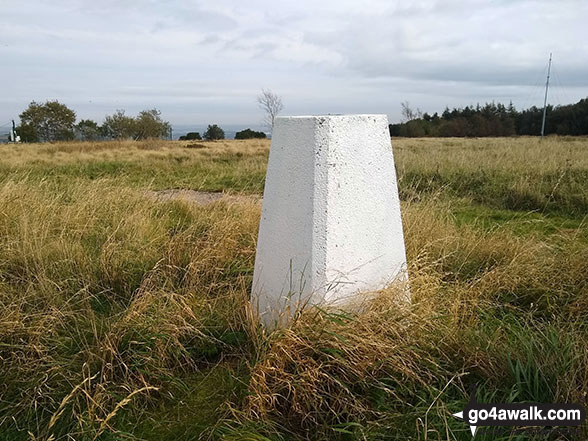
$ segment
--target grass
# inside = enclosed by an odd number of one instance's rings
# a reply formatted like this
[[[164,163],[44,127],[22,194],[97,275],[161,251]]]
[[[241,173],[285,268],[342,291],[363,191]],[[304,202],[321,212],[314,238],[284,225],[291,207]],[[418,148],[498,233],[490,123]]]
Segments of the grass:
[[[65,191],[72,187],[72,182],[109,181],[120,187],[161,189],[172,188],[184,188],[214,191],[227,190],[252,193],[262,193],[269,143],[262,141],[234,141],[197,144],[205,147],[185,148],[194,144],[187,142],[146,141],[139,143],[127,141],[119,142],[49,144],[45,145],[24,144],[15,148],[4,148],[0,165],[0,182],[18,177],[37,182],[50,182],[57,191]]]
[[[227,141],[190,146],[185,142],[74,143],[0,147],[0,440],[190,440],[195,439],[272,440],[469,440],[469,428],[451,416],[468,402],[470,384],[477,384],[479,401],[577,402],[588,406],[588,230],[585,217],[588,206],[588,140],[580,138],[509,138],[469,140],[455,139],[394,140],[414,303],[410,310],[398,310],[393,288],[374,297],[360,314],[308,309],[286,329],[266,334],[251,318],[248,303],[260,207],[247,199],[201,206],[187,201],[153,199],[146,190],[177,188],[261,194],[269,143],[265,141]],[[476,440],[586,439],[586,425],[577,432],[478,432]]]

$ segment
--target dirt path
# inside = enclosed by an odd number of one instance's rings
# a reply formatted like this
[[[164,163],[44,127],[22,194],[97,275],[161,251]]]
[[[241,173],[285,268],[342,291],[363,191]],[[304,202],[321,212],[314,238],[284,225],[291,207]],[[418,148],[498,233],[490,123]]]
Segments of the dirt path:
[[[154,191],[150,190],[146,192],[148,196],[160,201],[177,200],[183,200],[195,203],[199,205],[206,205],[221,200],[232,203],[261,203],[262,198],[257,195],[248,195],[230,194],[222,192],[211,192],[186,189],[171,189],[165,190]]]

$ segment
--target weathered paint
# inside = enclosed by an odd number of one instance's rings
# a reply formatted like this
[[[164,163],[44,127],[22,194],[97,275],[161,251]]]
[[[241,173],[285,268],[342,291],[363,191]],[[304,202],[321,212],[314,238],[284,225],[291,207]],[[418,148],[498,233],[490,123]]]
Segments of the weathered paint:
[[[321,116],[277,117],[274,123],[255,261],[252,302],[266,326],[284,322],[301,304],[334,303],[341,304],[356,293],[382,289],[395,279],[406,277],[406,258],[395,169],[387,119],[385,115]]]

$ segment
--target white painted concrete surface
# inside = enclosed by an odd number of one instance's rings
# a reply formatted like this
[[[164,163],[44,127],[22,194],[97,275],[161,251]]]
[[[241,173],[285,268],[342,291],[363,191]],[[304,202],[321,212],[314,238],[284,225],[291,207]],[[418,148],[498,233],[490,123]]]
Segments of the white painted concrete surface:
[[[252,296],[253,306],[268,326],[284,323],[302,304],[334,303],[341,304],[357,293],[382,289],[396,279],[406,279],[406,259],[395,168],[386,115],[341,115],[326,116],[277,117],[274,124],[265,188],[255,263]]]

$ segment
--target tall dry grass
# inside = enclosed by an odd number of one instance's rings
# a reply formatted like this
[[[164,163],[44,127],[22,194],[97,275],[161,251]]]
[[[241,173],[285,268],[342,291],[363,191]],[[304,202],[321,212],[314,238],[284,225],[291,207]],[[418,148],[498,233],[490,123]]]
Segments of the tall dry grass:
[[[96,182],[91,185],[79,185],[66,194],[55,194],[38,184],[11,182],[0,187],[0,342],[0,370],[4,386],[0,391],[0,431],[16,437],[22,426],[41,439],[68,433],[90,439],[112,426],[111,412],[118,412],[127,396],[135,402],[145,395],[153,396],[176,377],[214,362],[220,357],[245,351],[243,307],[247,298],[245,266],[252,260],[258,213],[257,206],[229,206],[221,202],[211,207],[200,207],[180,202],[157,203],[140,192]]]
[[[455,226],[445,212],[430,204],[408,204],[404,208],[404,222],[409,256],[413,305],[410,311],[399,310],[394,289],[382,292],[362,313],[355,315],[337,311],[309,310],[288,329],[269,337],[271,344],[264,347],[264,357],[253,369],[245,410],[248,421],[267,420],[275,422],[275,429],[303,439],[350,438],[365,439],[467,439],[470,433],[450,416],[462,408],[469,396],[469,384],[478,384],[481,401],[575,402],[587,404],[585,391],[588,386],[588,354],[585,342],[588,248],[569,237],[554,239],[558,244],[521,239],[506,232],[492,233]],[[573,438],[582,440],[585,431]],[[502,439],[494,435],[486,439]]]
[[[414,305],[410,310],[397,310],[393,288],[378,295],[359,313],[314,309],[305,310],[289,328],[267,334],[250,318],[248,304],[260,206],[242,199],[203,206],[186,201],[161,201],[148,196],[146,189],[177,186],[253,192],[264,169],[267,142],[203,143],[206,147],[190,148],[178,143],[109,143],[3,147],[0,174],[0,439],[194,439],[201,437],[232,439],[472,439],[467,427],[452,417],[468,401],[468,386],[476,382],[481,401],[587,402],[588,360],[587,333],[588,301],[586,226],[580,213],[586,192],[585,140],[446,140],[397,140],[396,155],[404,198],[403,215]],[[535,195],[540,214],[547,199],[559,215],[569,216],[571,224],[547,230],[548,210],[525,227],[534,234],[520,234],[501,218],[490,228],[457,219],[460,206],[480,207],[480,211],[511,208],[505,198],[514,183],[522,194]],[[586,428],[579,434],[546,434],[547,439],[584,439]],[[479,439],[502,439],[480,431]],[[538,439],[523,433],[517,439]],[[468,176],[481,178],[466,185]]]

